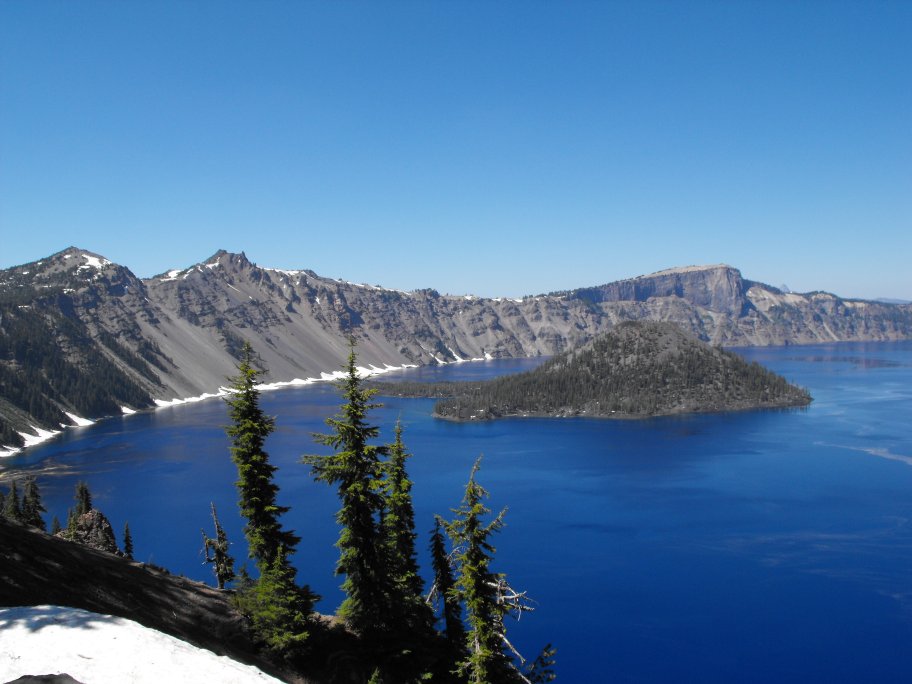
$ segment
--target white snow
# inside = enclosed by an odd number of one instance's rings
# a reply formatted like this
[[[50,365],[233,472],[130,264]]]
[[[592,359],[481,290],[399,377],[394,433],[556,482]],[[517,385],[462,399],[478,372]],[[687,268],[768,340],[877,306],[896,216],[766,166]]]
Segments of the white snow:
[[[83,418],[75,414],[67,412],[63,412],[68,416],[75,426],[86,426],[93,425],[95,421]]]
[[[4,458],[13,456],[20,453],[21,449],[16,448],[4,445],[0,446],[0,458]]]
[[[167,272],[166,276],[161,281],[172,281],[177,279],[177,277],[183,272],[179,269],[174,269]]]
[[[4,635],[0,645],[0,681],[10,681],[22,676],[65,672],[78,681],[100,684],[183,682],[218,682],[222,684],[272,683],[280,681],[255,668],[191,645],[176,638],[126,619],[76,609],[52,606],[0,608],[0,631]]]
[[[23,437],[24,441],[23,447],[31,447],[46,441],[60,433],[60,431],[51,431],[42,429],[32,425],[31,429],[35,431],[37,435],[32,435],[22,432],[18,433]]]
[[[124,415],[132,415],[138,412],[134,409],[130,408],[126,406],[121,406],[121,410]]]
[[[280,381],[259,384],[255,386],[258,391],[270,391],[295,386],[304,386],[319,382],[330,382],[345,378],[347,374],[343,369],[331,372],[322,371],[319,377],[309,377],[305,379],[297,378],[287,381]],[[224,397],[233,392],[230,388],[220,387],[216,393],[205,393],[199,396],[183,398],[174,398],[169,400],[155,399],[154,403],[160,408],[170,407],[197,402],[216,397]],[[414,364],[405,364],[401,366],[393,366],[387,363],[382,369],[373,365],[369,368],[357,367],[359,377],[364,378],[396,370],[401,370],[418,367]],[[121,409],[126,413],[125,407]]]
[[[87,254],[82,255],[86,262],[86,266],[90,267],[101,270],[105,266],[111,263],[109,260],[101,258]]]

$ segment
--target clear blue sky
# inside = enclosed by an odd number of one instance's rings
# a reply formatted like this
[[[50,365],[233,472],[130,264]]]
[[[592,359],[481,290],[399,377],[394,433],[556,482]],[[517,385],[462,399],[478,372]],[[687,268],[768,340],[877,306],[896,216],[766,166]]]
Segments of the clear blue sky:
[[[144,277],[204,260],[219,248],[242,251],[262,266],[313,269],[322,275],[404,289],[434,287],[442,292],[513,296],[598,284],[674,266],[724,262],[740,268],[745,276],[798,290],[825,289],[846,296],[912,298],[912,2],[193,2],[56,2],[4,0],[0,4],[0,268],[39,259],[72,244],[100,253]]]

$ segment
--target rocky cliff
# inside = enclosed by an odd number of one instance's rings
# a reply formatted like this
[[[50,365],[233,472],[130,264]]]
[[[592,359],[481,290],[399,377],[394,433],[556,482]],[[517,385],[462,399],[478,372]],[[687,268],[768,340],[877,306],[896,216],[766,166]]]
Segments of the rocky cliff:
[[[902,339],[912,336],[912,306],[843,299],[828,293],[793,294],[743,278],[738,270],[724,265],[680,268],[600,286],[513,300],[444,295],[432,290],[406,292],[324,278],[308,270],[292,271],[261,268],[242,255],[220,251],[200,264],[141,280],[124,267],[84,250],[71,248],[40,261],[0,271],[0,445],[21,446],[25,434],[73,423],[73,415],[93,418],[154,405],[153,401],[215,393],[231,373],[243,339],[250,341],[274,381],[314,378],[341,367],[350,335],[357,340],[360,363],[377,368],[478,358],[551,355],[583,343],[624,320],[671,321],[709,343],[733,346],[803,344],[837,341]]]

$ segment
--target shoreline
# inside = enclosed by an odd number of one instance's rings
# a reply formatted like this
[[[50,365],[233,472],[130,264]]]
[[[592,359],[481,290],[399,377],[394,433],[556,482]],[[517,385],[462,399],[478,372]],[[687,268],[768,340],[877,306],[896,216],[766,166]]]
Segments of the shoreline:
[[[156,411],[160,409],[196,403],[210,399],[224,397],[231,393],[229,388],[220,385],[216,392],[205,392],[201,395],[167,400],[163,399],[152,399],[154,406],[138,410],[122,405],[120,416],[109,415],[91,419],[87,419],[68,412],[63,412],[73,421],[72,425],[60,424],[60,429],[52,430],[30,425],[34,435],[19,431],[25,443],[19,447],[0,446],[0,470],[4,469],[3,460],[24,454],[27,450],[45,443],[62,434],[64,430],[88,427],[98,422],[116,417],[126,417],[147,411]],[[286,381],[278,381],[256,385],[256,389],[262,392],[272,391],[294,387],[305,387],[313,384],[331,382],[344,378],[346,373],[343,369],[331,372],[321,371],[318,377],[296,378]],[[355,367],[362,379],[382,375],[391,372],[420,368],[418,364],[404,364],[399,367],[385,362],[382,368],[374,364]],[[446,365],[491,360],[490,358],[457,359],[453,361],[445,361],[435,357],[437,365]]]

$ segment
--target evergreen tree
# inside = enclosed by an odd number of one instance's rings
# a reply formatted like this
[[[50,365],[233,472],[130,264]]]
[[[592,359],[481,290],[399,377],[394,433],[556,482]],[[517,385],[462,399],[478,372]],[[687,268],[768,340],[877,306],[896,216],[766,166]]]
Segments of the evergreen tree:
[[[525,674],[525,679],[530,684],[543,684],[554,681],[556,678],[554,671],[556,649],[551,644],[547,644],[533,662],[526,667]]]
[[[308,635],[306,624],[317,597],[306,587],[298,587],[295,583],[296,570],[287,559],[300,540],[293,532],[282,529],[278,518],[289,509],[276,503],[278,488],[274,481],[275,466],[271,465],[264,449],[265,438],[274,431],[274,420],[263,413],[259,405],[259,392],[256,388],[257,378],[263,373],[252,365],[253,350],[245,341],[237,375],[231,379],[231,394],[226,398],[232,423],[225,429],[232,442],[231,453],[238,470],[239,509],[247,522],[244,529],[250,555],[255,561],[260,575],[256,582],[247,584],[236,597],[239,607],[251,620],[255,632],[268,648],[277,652],[285,648],[285,655],[292,657],[292,650],[299,648]]]
[[[253,367],[252,362],[253,351],[249,343],[245,343],[242,352],[243,356],[238,368],[238,375],[231,378],[230,395],[226,398],[232,423],[225,430],[232,440],[231,453],[239,474],[237,485],[240,497],[239,504],[241,514],[247,521],[244,531],[248,544],[250,557],[254,558],[261,571],[270,566],[278,554],[278,548],[283,548],[285,557],[292,553],[300,539],[291,532],[282,529],[278,518],[290,509],[276,503],[278,487],[274,482],[275,467],[270,462],[264,447],[265,438],[274,431],[274,420],[263,413],[259,405],[259,392],[256,388],[257,379],[264,372]]]
[[[444,622],[444,634],[449,653],[449,660],[454,663],[463,661],[467,654],[465,650],[466,634],[463,622],[460,600],[449,557],[447,553],[444,533],[442,527],[445,524],[439,516],[435,516],[435,526],[432,534],[430,547],[434,577],[434,594],[438,597],[441,615]]]
[[[288,561],[283,548],[278,547],[276,554],[267,566],[261,568],[261,574],[257,581],[250,583],[239,591],[236,598],[238,606],[242,612],[250,617],[254,634],[267,650],[292,662],[304,652],[311,625],[309,617],[314,598],[308,589],[296,586],[294,569]]]
[[[411,493],[412,484],[407,475],[406,461],[409,457],[402,440],[402,423],[398,420],[395,427],[395,442],[388,447],[389,459],[381,465],[384,473],[381,492],[385,500],[380,523],[386,557],[385,565],[389,580],[389,595],[387,599],[387,627],[383,641],[377,644],[383,655],[383,666],[379,672],[387,682],[419,681],[424,673],[434,668],[439,645],[433,626],[433,614],[423,597],[423,582],[420,575],[415,551],[414,512]]]
[[[408,607],[409,626],[427,625],[428,616],[426,605],[423,600],[423,582],[420,576],[415,550],[414,511],[411,492],[412,484],[407,475],[406,460],[411,456],[406,452],[402,439],[402,422],[397,420],[395,428],[395,441],[389,448],[389,460],[385,463],[386,477],[384,484],[385,502],[383,520],[383,532],[386,538],[388,558],[387,567],[393,581],[395,593],[392,603]]]
[[[4,500],[3,515],[6,519],[18,522],[23,522],[22,511],[22,506],[18,489],[17,481],[13,480],[10,483],[8,493]]]
[[[74,497],[76,502],[76,506],[73,512],[73,514],[77,519],[93,509],[92,497],[87,485],[85,482],[81,481],[77,483]]]
[[[42,504],[38,487],[34,477],[29,477],[26,481],[24,489],[24,493],[21,506],[22,521],[26,524],[42,530],[46,530],[46,525],[41,514],[47,512]]]
[[[67,524],[65,536],[67,539],[74,540],[77,524],[77,519],[74,508],[69,508],[67,514]]]
[[[132,535],[128,523],[126,521],[123,532],[123,551],[124,555],[127,559],[134,560],[133,552],[134,552]]]
[[[338,415],[325,421],[332,430],[330,434],[314,434],[314,440],[335,450],[333,455],[305,455],[303,462],[309,465],[316,480],[337,486],[342,506],[335,517],[341,528],[337,546],[341,552],[335,573],[346,576],[342,586],[346,596],[339,610],[340,614],[368,645],[375,645],[386,631],[388,618],[388,601],[391,591],[391,583],[385,563],[386,555],[380,528],[384,499],[380,491],[381,464],[380,459],[387,451],[386,447],[369,444],[379,433],[378,428],[367,423],[367,412],[378,405],[370,402],[375,391],[363,388],[356,366],[355,342],[351,340],[345,378],[338,385],[345,401]]]
[[[461,506],[455,510],[456,518],[446,526],[457,550],[456,558],[459,568],[456,588],[465,606],[468,626],[466,642],[467,657],[458,664],[459,669],[471,684],[497,684],[517,681],[518,674],[506,650],[504,618],[510,607],[502,600],[501,589],[504,585],[503,576],[492,572],[490,566],[495,550],[490,541],[490,536],[502,528],[505,509],[486,525],[481,520],[491,512],[482,502],[489,494],[475,480],[480,464],[480,458],[473,466]]]
[[[51,527],[50,532],[51,535],[56,535],[62,530],[61,525],[58,517],[55,515],[52,519]]]
[[[216,577],[218,589],[222,589],[235,578],[234,565],[234,560],[229,551],[230,543],[224,530],[219,521],[214,503],[210,503],[211,511],[216,534],[215,538],[208,537],[204,531],[202,532],[204,543],[205,563],[213,563],[213,570]]]

